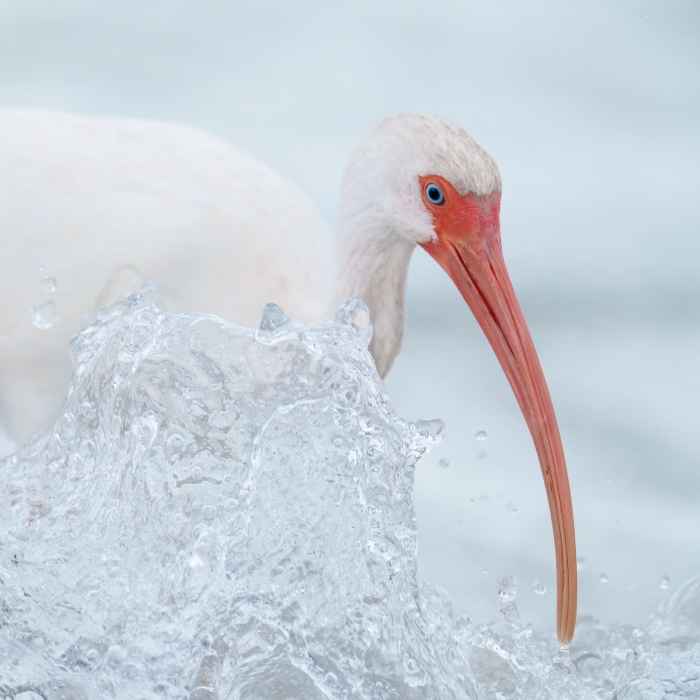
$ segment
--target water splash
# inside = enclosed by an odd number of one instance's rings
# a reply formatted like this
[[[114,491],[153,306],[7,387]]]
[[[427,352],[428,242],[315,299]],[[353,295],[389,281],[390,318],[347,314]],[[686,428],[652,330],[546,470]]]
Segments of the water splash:
[[[569,672],[571,667],[570,650],[570,645],[561,645],[558,650],[553,660],[553,664],[562,668]]]
[[[289,323],[290,319],[278,305],[269,302],[264,308],[260,324],[260,330],[265,331],[274,332],[288,323]]]
[[[497,582],[497,593],[502,605],[501,610],[504,619],[510,626],[513,631],[517,634],[521,631],[520,619],[516,604],[516,598],[518,585],[516,578],[509,576],[501,576]]]
[[[369,346],[373,331],[370,319],[369,308],[361,301],[350,297],[340,304],[335,313],[335,319],[337,323],[348,325],[356,331],[361,341],[365,346]]]
[[[20,453],[0,463],[0,698],[27,699],[169,698],[191,700],[322,698],[394,698],[431,700],[457,698],[579,699],[646,698],[661,688],[682,698],[700,695],[700,579],[680,587],[645,629],[624,626],[610,629],[590,619],[581,619],[567,665],[553,661],[560,649],[553,639],[540,640],[519,620],[516,579],[502,576],[497,586],[504,622],[494,627],[453,616],[446,593],[416,579],[417,530],[411,499],[416,462],[442,438],[442,421],[405,422],[395,415],[363,340],[369,338],[360,304],[342,307],[339,320],[313,329],[268,306],[259,330],[238,328],[209,315],[165,315],[138,296],[102,311],[98,321],[74,339],[71,350],[76,372],[63,411],[52,432],[35,437]]]
[[[0,688],[31,688],[49,695],[51,683],[70,683],[89,697],[274,697],[268,686],[281,688],[279,697],[344,696],[376,677],[362,694],[367,697],[418,697],[421,688],[448,680],[445,697],[459,697],[459,687],[445,653],[450,627],[449,605],[443,594],[418,585],[415,575],[416,529],[411,503],[414,465],[427,449],[440,442],[445,425],[438,420],[408,423],[396,417],[364,343],[370,334],[361,303],[341,306],[340,321],[312,329],[268,305],[258,331],[236,327],[210,316],[164,314],[137,296],[102,311],[99,321],[74,339],[71,350],[76,372],[63,413],[52,431],[2,465],[3,504],[13,502],[12,510],[0,510],[0,591],[9,617],[0,628]],[[426,647],[422,642],[435,627],[440,644]],[[2,654],[2,647],[15,644],[15,653]]]

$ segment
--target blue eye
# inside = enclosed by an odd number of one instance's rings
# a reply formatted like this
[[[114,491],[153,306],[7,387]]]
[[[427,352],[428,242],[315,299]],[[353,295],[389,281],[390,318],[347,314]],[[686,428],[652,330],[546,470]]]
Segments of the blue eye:
[[[438,205],[444,203],[444,196],[441,190],[437,185],[431,183],[426,186],[425,192],[426,196],[431,203]]]

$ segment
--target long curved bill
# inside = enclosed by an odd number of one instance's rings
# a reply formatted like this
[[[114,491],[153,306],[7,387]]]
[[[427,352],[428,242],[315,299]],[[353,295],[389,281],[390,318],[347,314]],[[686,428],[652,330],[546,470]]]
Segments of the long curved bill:
[[[561,644],[569,644],[574,634],[577,605],[577,572],[573,510],[566,465],[557,422],[546,382],[527,326],[508,275],[502,255],[499,225],[500,193],[478,197],[474,195],[459,196],[455,193],[451,200],[454,204],[443,212],[436,207],[433,211],[437,240],[422,246],[437,261],[453,281],[469,306],[493,348],[514,392],[535,444],[546,488],[552,523],[556,555],[557,581],[557,634]]]

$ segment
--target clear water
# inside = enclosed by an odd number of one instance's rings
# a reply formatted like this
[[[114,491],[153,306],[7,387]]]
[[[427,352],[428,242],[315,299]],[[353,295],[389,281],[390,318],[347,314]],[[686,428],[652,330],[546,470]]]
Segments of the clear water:
[[[440,441],[444,425],[439,421],[407,422],[396,416],[366,348],[372,331],[365,306],[351,299],[339,308],[335,320],[315,329],[287,318],[277,306],[267,307],[259,330],[238,327],[208,315],[168,315],[138,296],[109,308],[72,343],[75,377],[56,427],[0,463],[0,693],[2,700],[122,698],[253,699],[326,698],[590,698],[647,699],[700,696],[700,578],[681,585],[645,628],[605,626],[583,618],[571,650],[559,650],[553,637],[521,624],[516,604],[517,582],[502,576],[494,592],[494,612],[500,604],[503,622],[493,627],[453,615],[447,594],[416,576],[417,528],[412,502],[415,465],[421,456]]]

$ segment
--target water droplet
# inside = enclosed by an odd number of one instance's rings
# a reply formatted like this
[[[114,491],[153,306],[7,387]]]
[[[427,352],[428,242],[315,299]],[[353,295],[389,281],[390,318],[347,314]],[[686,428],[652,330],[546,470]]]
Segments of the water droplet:
[[[546,594],[546,584],[538,579],[535,579],[532,585],[532,589],[535,594],[542,596]]]
[[[55,278],[51,276],[47,276],[42,279],[39,286],[42,293],[47,294],[55,292],[57,286],[57,282]]]
[[[470,499],[469,503],[472,505],[475,503],[474,499]]]
[[[553,660],[553,663],[558,666],[568,669],[570,665],[570,658],[569,645],[561,645],[557,654]]]
[[[32,323],[36,328],[43,329],[50,329],[60,317],[53,302],[48,300],[44,300],[29,308]]]
[[[429,446],[441,443],[446,427],[443,421],[439,419],[434,419],[432,420],[418,420],[413,425],[420,437],[427,441]]]
[[[501,612],[505,620],[511,627],[516,634],[520,635],[521,629],[519,614],[516,605],[516,597],[518,585],[517,580],[511,576],[500,576],[497,581],[497,592],[502,605]]]
[[[475,434],[475,439],[478,441],[482,442],[486,440],[487,438],[487,434],[485,431],[481,430]]]
[[[506,508],[513,514],[517,514],[518,510],[514,503],[509,502],[506,504]]]
[[[607,583],[609,579],[608,580],[608,575],[604,573],[601,573],[599,579],[601,583]]]
[[[439,465],[441,468],[445,468],[449,467],[449,460],[446,458],[441,458],[439,461]]]
[[[488,570],[487,568],[484,568],[482,573],[485,574],[487,574]]]
[[[358,299],[352,298],[348,298],[339,305],[335,312],[335,318],[336,322],[353,327],[365,344],[369,345],[372,335],[372,327],[369,310],[365,303]]]
[[[199,483],[202,479],[202,470],[201,468],[197,466],[192,471],[193,482],[194,481]]]
[[[267,331],[273,331],[282,326],[289,321],[289,317],[285,313],[279,306],[273,303],[267,303],[264,307],[260,323],[260,330]]]
[[[660,582],[660,588],[663,589],[668,589],[668,588],[670,584],[670,577],[666,575],[665,575],[661,577]]]
[[[502,603],[513,602],[516,597],[518,584],[516,578],[509,576],[500,576],[497,582],[497,590],[499,598]]]
[[[580,571],[585,568],[586,563],[586,559],[583,557],[577,557],[576,564],[577,562],[577,571]]]

